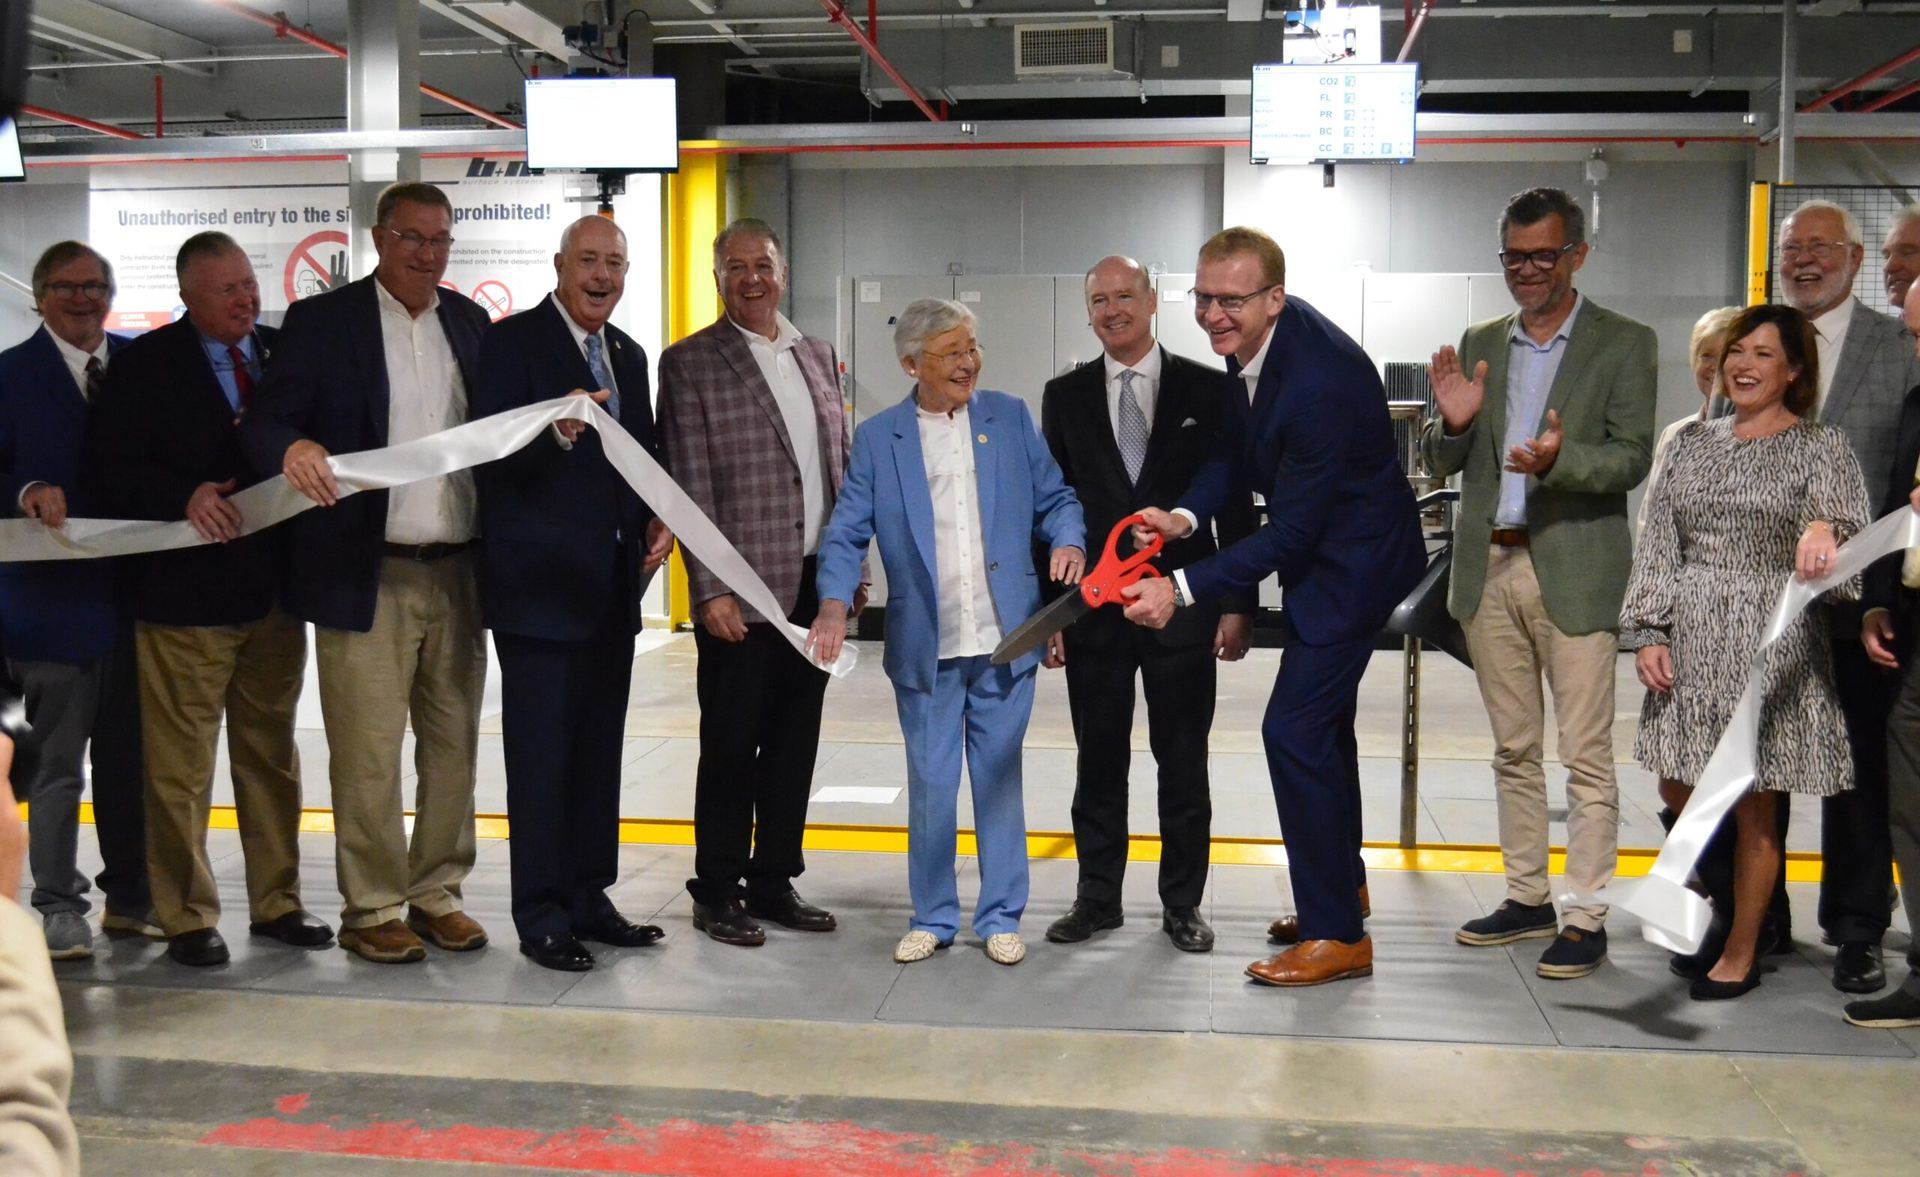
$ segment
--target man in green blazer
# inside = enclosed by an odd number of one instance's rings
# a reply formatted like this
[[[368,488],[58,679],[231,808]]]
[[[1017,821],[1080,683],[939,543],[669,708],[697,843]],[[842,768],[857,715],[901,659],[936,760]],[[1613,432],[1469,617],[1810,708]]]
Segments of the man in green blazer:
[[[1500,219],[1501,263],[1518,312],[1468,328],[1458,349],[1442,347],[1429,369],[1438,413],[1423,429],[1423,453],[1435,474],[1462,473],[1449,608],[1462,623],[1496,742],[1494,769],[1507,896],[1495,912],[1466,923],[1455,936],[1463,945],[1492,946],[1534,937],[1555,938],[1536,968],[1542,977],[1565,979],[1591,974],[1606,956],[1605,905],[1569,906],[1561,927],[1552,904],[1547,874],[1549,818],[1543,764],[1543,674],[1553,696],[1561,759],[1568,771],[1566,882],[1578,893],[1592,894],[1611,879],[1615,866],[1619,806],[1612,743],[1618,618],[1632,557],[1626,494],[1648,474],[1654,426],[1657,343],[1652,329],[1594,304],[1575,291],[1572,280],[1588,254],[1581,206],[1560,189],[1535,188],[1512,197]]]

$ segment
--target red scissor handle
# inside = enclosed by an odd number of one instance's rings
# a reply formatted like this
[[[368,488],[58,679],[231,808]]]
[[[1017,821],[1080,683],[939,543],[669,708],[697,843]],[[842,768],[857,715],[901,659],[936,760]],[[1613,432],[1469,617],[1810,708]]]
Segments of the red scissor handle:
[[[1097,607],[1106,603],[1123,601],[1121,590],[1148,577],[1157,577],[1162,574],[1148,562],[1163,549],[1164,538],[1156,531],[1150,542],[1130,556],[1121,559],[1116,550],[1120,539],[1133,525],[1146,523],[1143,515],[1133,514],[1120,519],[1110,531],[1104,550],[1097,564],[1084,575],[1079,587],[1082,597],[1090,606]]]

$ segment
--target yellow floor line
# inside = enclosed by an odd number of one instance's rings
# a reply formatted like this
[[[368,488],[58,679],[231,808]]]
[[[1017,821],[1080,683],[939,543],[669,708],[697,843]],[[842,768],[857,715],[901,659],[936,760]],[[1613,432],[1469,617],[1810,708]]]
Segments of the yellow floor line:
[[[1410,849],[1386,842],[1365,842],[1361,855],[1369,870],[1483,874],[1504,872],[1499,847],[1479,844],[1421,843]],[[907,829],[897,826],[810,824],[803,843],[806,850],[904,855],[907,847]],[[1210,862],[1215,865],[1284,866],[1288,860],[1282,839],[1218,836],[1211,841]],[[626,844],[693,846],[693,823],[687,819],[627,818],[620,819],[619,841]],[[1072,833],[1032,831],[1028,835],[1028,855],[1034,859],[1070,860],[1077,857]],[[1816,852],[1796,851],[1787,853],[1787,880],[1796,884],[1820,881],[1821,859]],[[1658,848],[1619,848],[1616,874],[1629,878],[1644,877],[1658,853]],[[1160,858],[1160,839],[1156,835],[1130,835],[1128,861],[1157,862]],[[302,810],[301,832],[330,834],[335,831],[331,809],[313,808]],[[508,838],[508,818],[500,814],[476,815],[476,836],[487,840]],[[212,806],[209,817],[210,829],[238,829],[234,806]],[[963,856],[977,853],[973,830],[960,829],[958,850]],[[1564,870],[1564,847],[1552,847],[1548,870],[1556,875]],[[80,820],[89,825],[93,819],[91,803],[82,803]],[[23,820],[28,812],[24,802],[19,806]]]

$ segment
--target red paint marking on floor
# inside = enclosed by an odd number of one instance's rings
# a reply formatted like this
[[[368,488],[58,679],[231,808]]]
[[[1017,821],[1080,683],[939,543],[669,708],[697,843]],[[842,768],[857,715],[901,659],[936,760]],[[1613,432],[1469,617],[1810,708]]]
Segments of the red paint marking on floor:
[[[280,1097],[275,1100],[275,1110],[284,1115],[295,1115],[305,1110],[311,1099],[310,1093],[300,1093]]]
[[[560,1132],[466,1125],[427,1129],[411,1121],[376,1121],[364,1124],[260,1118],[219,1127],[201,1139],[204,1145],[396,1159],[507,1165],[564,1172],[674,1174],[678,1177],[736,1177],[745,1171],[770,1177],[1062,1177],[1062,1171],[1033,1147],[1015,1144],[977,1144],[929,1135],[879,1131],[848,1123],[705,1124],[675,1119],[650,1127],[617,1118],[613,1130],[585,1126]],[[1071,1151],[1058,1159],[1096,1177],[1511,1177],[1517,1170],[1404,1159],[1364,1159],[1276,1155],[1253,1161],[1212,1151],[1174,1149],[1149,1155]],[[292,1094],[276,1101],[276,1107],[288,1116],[307,1109],[309,1096]]]

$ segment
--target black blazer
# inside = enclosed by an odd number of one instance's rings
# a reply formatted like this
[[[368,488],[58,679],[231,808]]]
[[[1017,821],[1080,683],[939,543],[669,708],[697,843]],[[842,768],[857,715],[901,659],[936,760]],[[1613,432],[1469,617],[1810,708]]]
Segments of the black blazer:
[[[1139,485],[1129,484],[1107,407],[1103,356],[1046,383],[1042,404],[1042,432],[1067,481],[1081,501],[1086,520],[1089,566],[1099,557],[1111,528],[1123,517],[1148,506],[1167,507],[1177,501],[1217,445],[1231,397],[1244,396],[1240,382],[1220,370],[1199,364],[1161,349],[1162,371]],[[1258,604],[1255,590],[1233,593],[1206,607],[1177,610],[1170,625],[1156,633],[1169,645],[1210,643],[1221,612],[1252,613]],[[1204,523],[1194,534],[1166,546],[1153,563],[1164,573],[1192,563],[1216,551],[1215,532]],[[1243,494],[1224,505],[1214,518],[1220,544],[1230,544],[1253,532],[1256,519],[1250,495]],[[1075,642],[1104,643],[1129,627],[1119,608],[1100,608],[1078,621],[1070,631]],[[1131,543],[1123,541],[1121,553],[1131,552]]]
[[[486,625],[499,631],[555,641],[582,641],[594,635],[620,593],[633,630],[640,627],[639,597],[646,581],[639,575],[646,527],[654,514],[605,459],[600,432],[589,427],[565,450],[550,429],[511,456],[476,469],[482,534],[481,578]],[[481,344],[481,376],[470,397],[474,417],[489,415],[599,386],[558,306],[551,298],[491,326]],[[602,329],[614,381],[619,389],[621,426],[650,452],[658,456],[645,352],[632,338],[610,324]]]
[[[1884,494],[1875,518],[1907,507],[1915,484],[1915,471],[1920,465],[1920,386],[1914,386],[1906,395],[1898,421],[1893,461],[1888,486],[1868,489],[1870,494],[1877,488]],[[1905,599],[1912,600],[1916,595],[1901,584],[1904,552],[1891,554],[1872,564],[1864,575],[1861,605],[1863,609],[1893,608]],[[1914,649],[1920,634],[1913,633],[1911,625],[1901,624],[1895,631],[1904,657]],[[1836,633],[1835,637],[1855,637],[1859,635]]]
[[[240,445],[247,462],[261,478],[279,474],[287,447],[308,437],[336,455],[387,446],[390,395],[375,278],[371,276],[291,304],[282,327],[280,345],[240,431]],[[365,491],[347,497],[333,507],[309,510],[288,522],[288,610],[316,625],[365,632],[371,628],[375,609],[389,495],[384,491]],[[480,340],[490,321],[486,313],[466,296],[442,287],[436,312],[470,397],[477,384]]]
[[[103,392],[88,419],[82,456],[80,496],[83,514],[98,517],[174,521],[185,519],[188,500],[202,483],[236,480],[240,489],[259,481],[240,455],[236,416],[205,353],[200,334],[189,320],[183,319],[144,334],[121,350],[108,368]],[[134,616],[143,621],[168,626],[240,625],[266,617],[280,593],[282,528],[274,528],[226,543],[142,556],[130,575]],[[254,337],[256,360],[266,367],[278,334],[272,327],[259,326]]]

